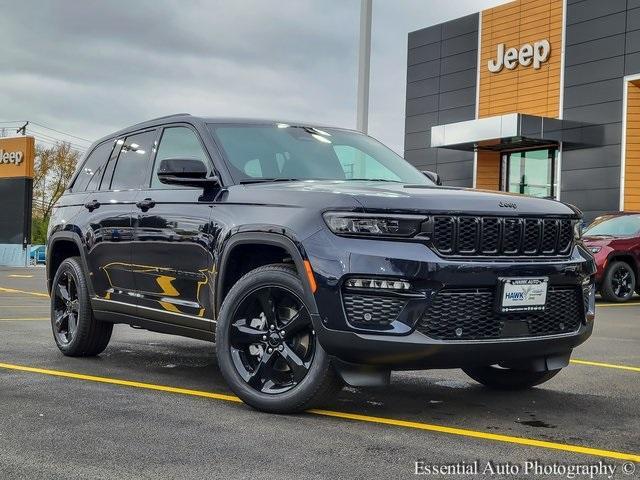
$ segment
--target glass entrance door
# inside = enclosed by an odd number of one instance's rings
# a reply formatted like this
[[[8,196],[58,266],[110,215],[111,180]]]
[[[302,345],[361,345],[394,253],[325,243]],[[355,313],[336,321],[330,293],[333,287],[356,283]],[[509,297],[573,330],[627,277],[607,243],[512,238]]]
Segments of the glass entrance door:
[[[523,194],[531,196],[553,198],[555,194],[555,165],[556,149],[550,149],[534,150],[518,152],[511,152],[503,155],[503,190],[510,192]]]

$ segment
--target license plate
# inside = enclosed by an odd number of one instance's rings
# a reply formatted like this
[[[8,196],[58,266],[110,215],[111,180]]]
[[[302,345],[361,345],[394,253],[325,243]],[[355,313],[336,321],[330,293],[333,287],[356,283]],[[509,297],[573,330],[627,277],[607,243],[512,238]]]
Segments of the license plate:
[[[545,307],[548,284],[548,277],[540,278],[499,278],[499,301],[497,307],[498,311],[502,313],[519,312],[527,312],[544,311]]]

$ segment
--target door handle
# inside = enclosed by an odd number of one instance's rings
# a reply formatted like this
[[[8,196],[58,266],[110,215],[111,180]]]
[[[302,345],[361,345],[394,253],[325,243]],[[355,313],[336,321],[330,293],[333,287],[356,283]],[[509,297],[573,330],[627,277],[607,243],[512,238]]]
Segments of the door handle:
[[[99,201],[95,199],[92,200],[84,204],[84,207],[88,209],[91,212],[96,209],[100,207],[100,205],[101,205]]]
[[[154,207],[156,203],[153,199],[149,198],[146,198],[142,200],[137,202],[136,205],[139,208],[144,212]]]

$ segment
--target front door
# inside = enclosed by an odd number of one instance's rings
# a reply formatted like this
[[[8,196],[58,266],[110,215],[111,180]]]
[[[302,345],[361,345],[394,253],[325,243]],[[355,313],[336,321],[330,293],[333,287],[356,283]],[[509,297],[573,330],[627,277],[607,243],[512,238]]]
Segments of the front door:
[[[137,204],[135,238],[133,245],[134,275],[139,308],[146,317],[159,321],[170,322],[184,327],[209,330],[213,329],[213,301],[211,282],[213,260],[211,255],[214,232],[210,231],[209,221],[213,203],[198,200],[203,192],[201,188],[170,186],[160,183],[156,173],[161,161],[165,159],[197,159],[202,161],[211,169],[211,165],[197,133],[188,126],[179,125],[164,128],[157,151],[149,187],[141,192]]]
[[[554,198],[556,191],[555,169],[556,149],[551,148],[544,149],[505,153],[503,157],[502,167],[503,171],[502,180],[502,190],[532,196],[550,198]]]

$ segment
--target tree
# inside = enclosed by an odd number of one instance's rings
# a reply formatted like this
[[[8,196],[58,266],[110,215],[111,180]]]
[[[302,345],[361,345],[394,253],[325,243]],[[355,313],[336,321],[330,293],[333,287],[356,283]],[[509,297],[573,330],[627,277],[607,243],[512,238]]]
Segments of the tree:
[[[42,147],[40,144],[36,145],[36,156],[34,166],[33,189],[33,219],[32,244],[45,243],[43,227],[47,225],[53,206],[63,193],[75,170],[80,154],[77,150],[73,149],[69,143],[63,142],[50,147]]]

